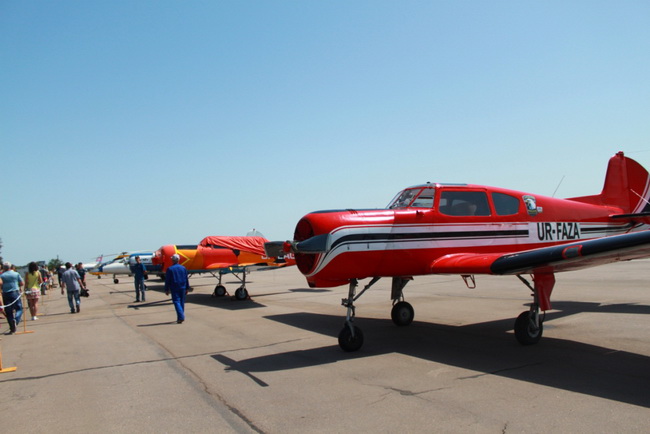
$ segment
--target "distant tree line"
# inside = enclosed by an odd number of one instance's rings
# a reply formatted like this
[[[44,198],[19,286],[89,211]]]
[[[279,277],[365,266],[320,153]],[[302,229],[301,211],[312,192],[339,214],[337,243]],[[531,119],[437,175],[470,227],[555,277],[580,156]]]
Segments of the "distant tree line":
[[[52,270],[57,269],[61,266],[63,265],[63,263],[60,259],[56,258],[55,259],[51,259],[47,264],[48,269]],[[3,245],[2,243],[2,239],[0,237],[0,264],[4,263],[1,253]]]

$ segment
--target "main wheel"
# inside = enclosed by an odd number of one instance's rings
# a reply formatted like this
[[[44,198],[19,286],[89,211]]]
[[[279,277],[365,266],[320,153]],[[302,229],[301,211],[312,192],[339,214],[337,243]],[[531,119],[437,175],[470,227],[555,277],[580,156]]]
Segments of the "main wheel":
[[[340,348],[347,352],[351,352],[359,350],[363,344],[364,338],[361,329],[355,326],[352,326],[354,330],[354,336],[352,336],[352,332],[349,326],[346,324],[340,332],[338,338]]]
[[[119,282],[120,281],[116,278],[114,278],[113,282],[115,283],[113,284],[118,284]]]
[[[522,345],[530,345],[538,343],[542,336],[543,330],[543,326],[541,320],[537,328],[531,321],[531,311],[523,311],[517,318],[514,326],[515,336],[518,342]]]
[[[394,305],[391,311],[391,317],[393,322],[398,326],[406,326],[411,324],[414,318],[414,309],[408,302],[400,301]]]
[[[244,300],[248,298],[248,293],[245,287],[239,287],[235,292],[235,298],[238,300]]]
[[[220,297],[224,296],[226,293],[226,287],[220,284],[216,286],[214,290],[213,296]]]

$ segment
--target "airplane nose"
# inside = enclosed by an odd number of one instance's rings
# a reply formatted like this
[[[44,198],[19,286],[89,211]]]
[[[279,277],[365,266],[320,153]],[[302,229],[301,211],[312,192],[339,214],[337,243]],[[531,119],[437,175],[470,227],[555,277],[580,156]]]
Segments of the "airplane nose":
[[[294,243],[292,243],[292,250],[296,251],[295,257],[296,259],[296,264],[302,274],[309,274],[315,266],[316,260],[316,252],[309,253],[310,247],[309,239],[315,236],[314,231],[308,215],[299,221],[294,232]],[[305,246],[306,249],[304,253],[295,248],[303,243],[301,242],[308,242]]]

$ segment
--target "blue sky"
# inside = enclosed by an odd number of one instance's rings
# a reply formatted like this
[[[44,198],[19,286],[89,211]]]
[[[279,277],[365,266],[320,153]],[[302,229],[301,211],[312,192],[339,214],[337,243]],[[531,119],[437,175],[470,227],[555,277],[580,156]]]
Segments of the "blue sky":
[[[18,264],[58,257],[65,261],[87,261],[101,254],[199,242],[206,235],[242,235],[254,227],[271,239],[289,239],[300,216],[319,209],[383,207],[403,187],[424,182],[464,182],[505,187],[550,196],[564,177],[556,196],[563,197],[600,193],[608,158],[621,149],[650,169],[650,3],[646,1],[171,1],[6,1],[0,3],[0,132],[2,200],[0,227],[3,258]]]

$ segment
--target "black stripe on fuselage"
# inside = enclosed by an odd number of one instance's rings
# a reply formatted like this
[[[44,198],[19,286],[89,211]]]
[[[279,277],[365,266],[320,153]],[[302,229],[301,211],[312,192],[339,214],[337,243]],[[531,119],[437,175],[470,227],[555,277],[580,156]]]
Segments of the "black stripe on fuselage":
[[[580,232],[584,234],[587,233],[597,233],[601,232],[608,233],[624,232],[630,229],[634,226],[631,222],[627,224],[618,226],[599,226],[593,227],[585,225],[580,225]]]

